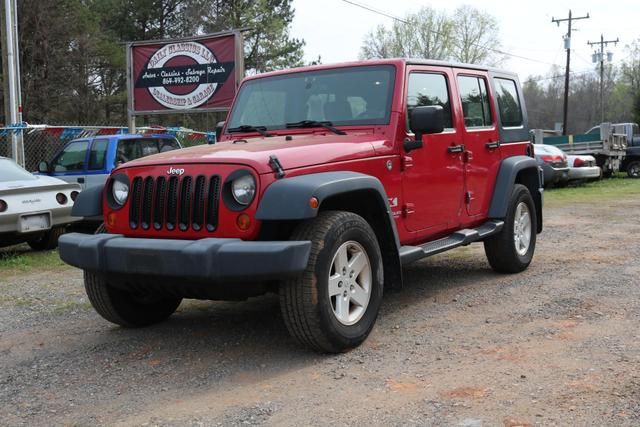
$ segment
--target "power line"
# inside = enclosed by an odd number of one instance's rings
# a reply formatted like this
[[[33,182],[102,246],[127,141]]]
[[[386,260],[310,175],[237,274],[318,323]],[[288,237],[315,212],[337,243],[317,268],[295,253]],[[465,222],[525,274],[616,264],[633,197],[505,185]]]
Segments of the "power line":
[[[344,2],[363,9],[408,25],[410,24],[408,21],[386,12],[374,8],[363,3],[352,0],[342,0]],[[502,50],[493,48],[473,42],[470,44],[499,54],[534,62],[541,63],[547,65],[558,65],[550,62],[515,54]],[[439,36],[443,37],[443,34],[434,30],[430,30],[430,32]]]

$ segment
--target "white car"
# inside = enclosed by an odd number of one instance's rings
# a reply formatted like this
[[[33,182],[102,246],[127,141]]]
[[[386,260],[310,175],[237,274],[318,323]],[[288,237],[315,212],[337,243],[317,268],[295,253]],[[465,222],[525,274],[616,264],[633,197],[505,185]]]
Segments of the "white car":
[[[59,179],[47,176],[37,176],[28,172],[16,164],[12,159],[0,157],[0,247],[26,242],[35,250],[48,250],[57,247],[58,238],[64,231],[67,225],[80,219],[71,216],[71,209],[81,189],[80,185],[67,183]]]
[[[590,155],[567,155],[567,161],[569,168],[569,181],[596,180],[601,178],[602,174],[601,168],[596,163],[596,159]]]

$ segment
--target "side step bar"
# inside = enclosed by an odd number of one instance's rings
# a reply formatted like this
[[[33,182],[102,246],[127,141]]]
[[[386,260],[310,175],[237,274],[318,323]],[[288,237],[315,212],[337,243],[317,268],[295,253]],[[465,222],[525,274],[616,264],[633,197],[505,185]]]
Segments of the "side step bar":
[[[402,264],[407,264],[413,262],[422,258],[438,254],[457,247],[466,245],[483,239],[501,231],[505,222],[498,220],[491,220],[474,229],[462,229],[446,237],[423,244],[419,246],[402,246],[399,251]]]

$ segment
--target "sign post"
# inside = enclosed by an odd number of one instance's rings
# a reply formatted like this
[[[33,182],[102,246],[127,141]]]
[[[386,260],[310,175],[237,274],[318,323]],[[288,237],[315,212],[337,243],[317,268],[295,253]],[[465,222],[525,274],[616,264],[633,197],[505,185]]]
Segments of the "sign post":
[[[145,115],[228,111],[244,74],[243,51],[243,39],[240,31],[225,32],[196,37],[168,40],[135,42],[127,44],[127,56],[128,124],[130,132],[135,132],[135,118],[139,115]]]

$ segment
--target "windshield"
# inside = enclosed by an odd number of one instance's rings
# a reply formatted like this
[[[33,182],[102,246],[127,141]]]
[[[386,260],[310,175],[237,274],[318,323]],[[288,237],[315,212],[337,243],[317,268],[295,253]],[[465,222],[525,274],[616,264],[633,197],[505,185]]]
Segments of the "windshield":
[[[64,148],[62,152],[52,161],[51,169],[55,172],[76,172],[84,170],[84,163],[87,151],[90,142],[86,140],[80,140],[72,142]]]
[[[364,66],[294,73],[251,80],[242,85],[234,107],[230,114],[226,130],[246,126],[263,127],[267,129],[283,129],[288,124],[306,121],[331,122],[334,126],[351,125],[388,124],[389,120],[395,72],[394,66]]]
[[[7,182],[25,180],[34,180],[37,178],[33,175],[20,167],[12,160],[4,158],[0,158],[0,182]]]

